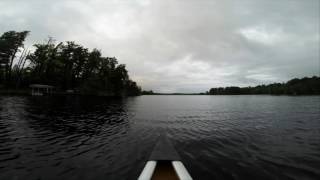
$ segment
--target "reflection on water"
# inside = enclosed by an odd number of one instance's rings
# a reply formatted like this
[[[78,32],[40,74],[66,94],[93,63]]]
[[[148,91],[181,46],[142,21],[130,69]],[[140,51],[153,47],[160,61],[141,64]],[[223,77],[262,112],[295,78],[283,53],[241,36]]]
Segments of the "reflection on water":
[[[320,96],[297,97],[279,96],[145,96],[122,99],[114,99],[74,97],[0,97],[0,179],[136,179],[149,155],[160,132],[165,131],[176,147],[191,175],[196,179],[297,179],[320,179]]]

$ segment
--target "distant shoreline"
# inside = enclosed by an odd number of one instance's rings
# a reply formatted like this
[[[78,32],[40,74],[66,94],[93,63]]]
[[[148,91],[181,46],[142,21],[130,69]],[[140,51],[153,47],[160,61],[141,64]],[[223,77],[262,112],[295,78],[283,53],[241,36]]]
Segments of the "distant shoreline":
[[[307,77],[300,79],[295,78],[285,83],[276,83],[265,85],[261,85],[253,87],[238,87],[234,86],[226,87],[211,88],[209,91],[200,93],[178,93],[180,92],[172,93],[160,93],[151,91],[142,91],[140,95],[274,95],[278,96],[285,95],[291,96],[316,95],[320,95],[320,77],[313,76],[315,77]],[[51,93],[53,95],[72,96],[70,95],[87,96],[112,97],[126,97],[130,95],[123,93],[117,95],[102,91],[89,93],[79,92],[71,92],[58,90]],[[8,88],[4,88],[3,85],[0,89],[0,95],[31,95],[31,89],[27,88],[20,89]]]
[[[42,96],[78,96],[95,97],[112,97],[116,98],[121,97],[132,97],[130,96],[120,96],[114,95],[96,94],[92,94],[76,93],[58,92],[54,92],[49,95],[45,94]],[[0,96],[32,96],[31,91],[30,89],[0,89]]]
[[[150,96],[155,95],[164,96],[166,95],[171,96],[175,95],[182,96],[192,95],[201,96],[247,96],[260,95],[265,96],[263,95],[270,96],[320,96],[320,94],[303,94],[299,95],[287,94],[223,94],[225,95],[221,94],[212,95],[208,94],[163,94],[159,93],[161,94],[142,94],[142,96]]]
[[[320,94],[215,94],[195,93],[155,93],[153,94],[141,94],[141,96],[153,96],[151,95],[158,96],[186,96],[190,95],[199,96],[240,96],[247,95],[245,96],[256,95],[261,95],[280,96],[319,96]],[[55,92],[50,95],[43,95],[46,96],[74,96],[93,97],[108,97],[112,98],[123,97],[132,97],[130,96],[119,96],[109,95],[89,94],[72,93],[60,92]],[[0,96],[32,96],[31,94],[31,90],[21,89],[16,90],[12,89],[8,90],[0,89]]]
[[[230,86],[226,87],[221,87],[211,88],[209,91],[200,93],[163,93],[153,92],[152,90],[146,91],[142,91],[142,95],[320,95],[320,77],[315,76],[311,77],[305,77],[300,79],[296,78],[290,80],[285,83],[275,83],[264,85],[265,84],[252,87],[251,86],[245,87]]]

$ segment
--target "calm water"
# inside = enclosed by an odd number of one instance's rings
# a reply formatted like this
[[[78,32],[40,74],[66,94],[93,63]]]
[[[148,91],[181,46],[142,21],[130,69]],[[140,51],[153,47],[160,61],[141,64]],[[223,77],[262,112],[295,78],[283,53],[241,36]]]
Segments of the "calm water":
[[[195,179],[320,179],[320,96],[291,97],[287,96],[145,96],[116,100],[96,98],[58,97],[5,97],[0,97],[0,179],[133,179],[137,178],[149,156],[159,134],[166,132],[181,156],[185,165]]]

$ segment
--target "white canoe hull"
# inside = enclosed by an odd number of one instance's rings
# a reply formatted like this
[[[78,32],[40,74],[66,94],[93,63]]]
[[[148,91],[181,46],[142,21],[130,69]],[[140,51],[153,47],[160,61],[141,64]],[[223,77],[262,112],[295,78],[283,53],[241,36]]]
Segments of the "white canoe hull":
[[[192,180],[192,178],[181,161],[171,161],[171,163],[173,167],[176,174],[180,180]],[[148,161],[145,166],[143,170],[138,179],[139,180],[151,180],[154,173],[157,165],[157,161]]]

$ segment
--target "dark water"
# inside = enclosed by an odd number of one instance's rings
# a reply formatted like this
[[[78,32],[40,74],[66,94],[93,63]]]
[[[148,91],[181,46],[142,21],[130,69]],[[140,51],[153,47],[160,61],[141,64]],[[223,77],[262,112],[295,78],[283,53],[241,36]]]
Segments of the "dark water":
[[[320,96],[293,97],[283,96],[143,96],[118,100],[113,99],[65,97],[0,97],[0,179],[136,179],[141,171],[160,133],[166,132],[181,156],[185,165],[195,179],[320,179]]]

